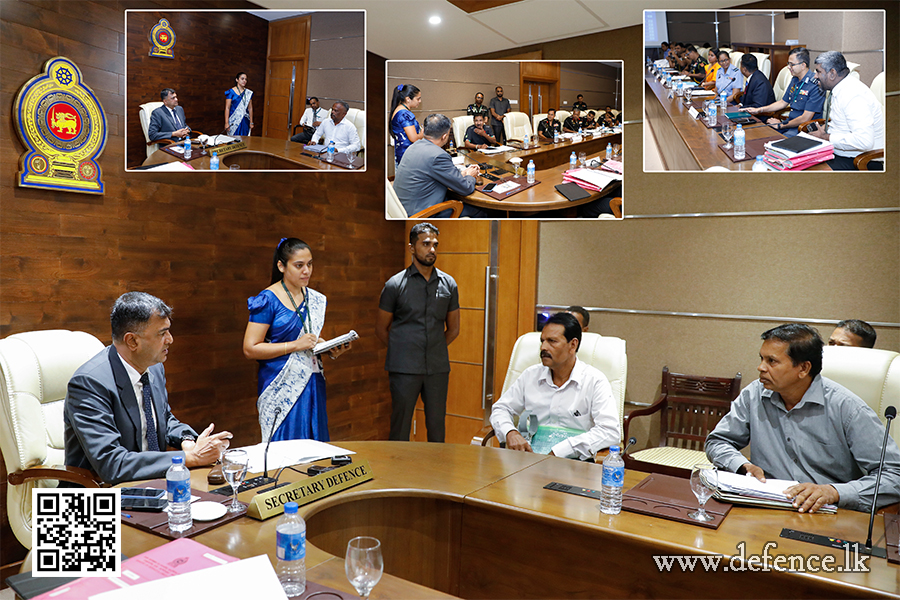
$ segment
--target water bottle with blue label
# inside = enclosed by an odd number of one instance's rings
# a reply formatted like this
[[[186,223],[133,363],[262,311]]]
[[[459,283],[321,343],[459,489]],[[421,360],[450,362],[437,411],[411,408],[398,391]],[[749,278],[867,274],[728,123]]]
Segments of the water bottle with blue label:
[[[336,151],[336,147],[333,140],[329,142],[327,148],[326,159],[329,163],[333,162],[335,157]]]
[[[189,530],[192,526],[192,520],[190,503],[191,497],[190,472],[184,465],[184,456],[172,456],[172,463],[166,474],[168,509],[168,525],[172,532],[179,533]]]
[[[606,160],[611,160],[613,155],[613,151],[611,143],[608,143],[606,149]]]
[[[624,479],[624,462],[620,454],[620,446],[610,446],[608,456],[603,460],[602,471],[602,481],[600,509],[602,513],[612,515],[619,514],[621,510]]]
[[[715,102],[711,100],[707,113],[707,122],[710,127],[716,126],[717,122],[717,106]]]
[[[556,129],[554,129],[554,133],[553,138],[554,143],[559,143],[560,139],[559,131]]]
[[[679,79],[677,83],[676,94],[679,98],[683,96],[684,88],[684,81]]]
[[[184,156],[187,160],[188,159],[192,156],[191,140],[188,136],[185,140],[184,145]]]
[[[722,108],[723,112],[723,114],[727,106],[727,96],[725,91],[722,91],[720,95],[720,107]]]
[[[217,155],[217,151],[213,151],[212,156],[210,160],[210,169],[216,171],[214,170],[219,170],[220,161]]]
[[[276,554],[277,560],[276,573],[284,591],[288,597],[300,596],[304,593],[306,586],[305,554],[306,546],[306,523],[298,513],[298,506],[296,502],[289,502],[284,505],[284,513],[276,525]]]
[[[757,155],[754,164],[751,171],[758,172],[764,172],[768,170],[765,164],[763,155]]]
[[[530,137],[528,134],[524,134],[526,135],[523,135],[523,148],[528,149],[530,145]]]
[[[569,169],[575,169],[577,164],[577,157],[575,152],[573,151],[570,156],[569,163]]]
[[[532,184],[535,182],[535,166],[533,160],[529,160],[526,171],[527,177],[527,183]]]
[[[745,158],[745,132],[741,124],[738,124],[734,134],[734,155],[735,159],[740,160]]]

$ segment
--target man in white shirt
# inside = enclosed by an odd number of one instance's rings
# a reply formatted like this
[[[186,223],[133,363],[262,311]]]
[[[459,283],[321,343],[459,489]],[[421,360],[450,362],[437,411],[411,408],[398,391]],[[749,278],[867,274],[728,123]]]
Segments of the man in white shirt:
[[[881,104],[868,87],[856,78],[849,77],[850,71],[842,54],[836,50],[819,54],[815,61],[815,75],[817,83],[823,91],[832,93],[825,103],[826,127],[809,133],[814,136],[833,143],[835,158],[826,162],[833,170],[856,170],[853,159],[861,153],[885,148],[885,119]],[[884,170],[883,162],[873,160],[868,163],[868,170]]]
[[[490,420],[498,439],[511,449],[532,453],[532,447],[519,432],[513,422],[513,417],[527,411],[538,418],[538,427],[548,427],[563,431],[568,430],[572,435],[552,446],[550,455],[591,461],[597,451],[619,442],[618,412],[609,382],[603,373],[578,359],[576,355],[581,339],[581,329],[576,318],[571,313],[561,312],[551,316],[541,333],[541,364],[528,367],[493,406]]]
[[[312,145],[318,144],[320,140],[325,145],[334,140],[337,152],[357,152],[362,148],[358,132],[355,126],[344,119],[349,109],[349,105],[342,101],[338,101],[333,104],[330,118],[323,121],[317,129],[311,140]]]
[[[320,126],[323,120],[327,115],[327,110],[320,108],[318,97],[313,96],[308,99],[309,106],[305,111],[300,120],[299,125],[303,127],[303,130],[291,137],[291,141],[304,144],[308,143],[314,134],[314,130]]]

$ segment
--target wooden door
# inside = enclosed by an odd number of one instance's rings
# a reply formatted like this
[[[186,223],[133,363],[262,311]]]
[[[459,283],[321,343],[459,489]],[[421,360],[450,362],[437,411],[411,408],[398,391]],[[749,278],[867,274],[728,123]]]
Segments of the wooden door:
[[[492,222],[468,220],[435,221],[441,233],[436,266],[454,277],[458,285],[460,302],[460,335],[449,348],[451,371],[448,390],[446,425],[446,442],[468,444],[476,433],[485,425],[491,404],[502,385],[512,348],[518,336],[533,328],[537,265],[537,223],[524,221],[493,222],[499,226],[496,246],[493,250],[495,264],[489,273],[496,275],[496,291],[486,312],[488,296],[487,280],[492,261]],[[415,410],[411,440],[427,441],[423,407],[420,399]],[[490,331],[492,318],[494,335],[485,340],[485,326]],[[486,381],[484,368],[486,353],[490,371]],[[414,222],[407,222],[407,238]],[[488,393],[482,393],[485,380],[488,385]]]
[[[299,122],[305,108],[310,32],[310,16],[305,16],[270,22],[269,30],[267,61],[266,100],[262,136],[278,139],[287,139],[291,136],[293,127]]]
[[[547,112],[548,108],[557,108],[554,97],[553,99],[554,88],[550,83],[537,81],[525,81],[525,87],[523,109],[530,117],[536,114],[542,114]]]

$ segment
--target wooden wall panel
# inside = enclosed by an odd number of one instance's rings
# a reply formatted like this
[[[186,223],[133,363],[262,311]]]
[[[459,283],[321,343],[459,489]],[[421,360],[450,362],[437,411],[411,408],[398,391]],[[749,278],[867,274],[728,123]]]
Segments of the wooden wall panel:
[[[145,143],[138,115],[140,104],[159,100],[160,89],[170,87],[176,90],[180,105],[184,108],[187,123],[193,129],[209,134],[220,134],[224,128],[224,92],[234,85],[234,75],[242,70],[248,74],[248,88],[253,90],[254,134],[259,135],[262,129],[265,107],[265,82],[268,21],[245,12],[210,12],[163,10],[156,12],[129,12],[126,37],[127,81],[127,105],[124,115],[128,124],[128,167],[139,166],[146,158]],[[174,59],[150,58],[149,31],[162,18],[166,18],[175,33]],[[111,59],[121,70],[122,62],[114,47],[110,49]]]
[[[387,439],[390,408],[387,374],[383,371],[385,351],[373,334],[377,303],[384,281],[402,268],[403,224],[383,220],[383,195],[371,193],[384,185],[380,168],[361,173],[296,173],[176,174],[125,172],[125,8],[178,8],[178,2],[3,2],[0,47],[4,56],[0,103],[8,116],[18,87],[39,72],[44,61],[61,53],[74,59],[83,70],[87,84],[97,91],[110,122],[107,146],[99,160],[107,190],[102,196],[16,188],[17,159],[23,150],[8,117],[0,120],[0,337],[24,331],[59,328],[87,331],[109,344],[109,308],[117,296],[135,288],[158,295],[174,307],[172,354],[166,364],[170,402],[176,415],[199,429],[212,421],[235,434],[234,445],[256,444],[260,436],[256,408],[256,365],[242,356],[241,343],[247,319],[246,299],[268,286],[273,250],[282,236],[295,235],[310,242],[317,263],[312,286],[329,297],[324,336],[333,336],[354,329],[362,336],[351,352],[326,365],[331,440]],[[367,94],[375,114],[383,113],[384,60],[368,54]],[[216,95],[211,120],[223,121],[224,102],[219,100],[236,68],[229,65],[227,70],[208,69],[217,82],[202,86]],[[0,567],[20,560],[25,554],[3,522]],[[384,139],[384,120],[374,119],[368,126],[373,165],[383,164],[383,149],[370,141]],[[196,2],[196,8],[244,8],[233,3]],[[190,29],[176,27],[181,52]],[[250,84],[257,93],[263,89],[261,78]],[[192,99],[188,118],[197,117]],[[146,39],[143,25],[134,35]]]

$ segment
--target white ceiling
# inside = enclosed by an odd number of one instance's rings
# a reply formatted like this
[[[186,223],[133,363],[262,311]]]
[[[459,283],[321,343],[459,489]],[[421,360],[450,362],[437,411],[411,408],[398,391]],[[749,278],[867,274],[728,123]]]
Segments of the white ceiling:
[[[658,10],[683,9],[708,10],[732,7],[747,2],[727,2],[708,0],[646,0],[639,2],[632,0],[527,0],[469,14],[457,8],[445,0],[333,0],[312,2],[308,0],[253,0],[260,6],[271,9],[290,10],[316,9],[325,10],[365,8],[367,15],[367,50],[389,59],[454,59],[641,24],[643,9]],[[441,16],[442,22],[438,25],[430,25],[428,21],[431,16]]]

